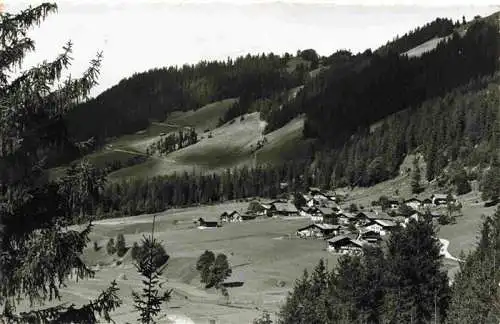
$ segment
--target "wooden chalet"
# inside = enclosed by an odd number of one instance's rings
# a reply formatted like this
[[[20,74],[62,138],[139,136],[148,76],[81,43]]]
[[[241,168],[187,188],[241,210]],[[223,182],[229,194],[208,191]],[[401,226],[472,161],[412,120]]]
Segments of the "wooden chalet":
[[[382,240],[381,234],[377,232],[372,230],[367,230],[362,232],[361,232],[358,239],[362,241],[365,241],[369,243],[376,243]]]
[[[382,236],[384,236],[387,234],[398,225],[394,222],[390,220],[382,219],[372,219],[369,224],[365,225],[362,230],[368,231],[366,230],[374,231],[378,233]]]
[[[336,214],[337,220],[339,224],[347,226],[348,225],[356,220],[356,214],[355,214],[348,212],[342,212]]]
[[[411,198],[404,201],[404,204],[415,210],[416,210],[420,209],[422,205],[422,201],[419,199],[415,198]]]
[[[303,238],[324,238],[337,235],[339,234],[340,227],[339,225],[321,224],[312,224],[305,227],[298,229],[296,233],[297,236]]]
[[[433,194],[431,197],[432,204],[436,205],[436,206],[440,205],[444,205],[447,204],[448,200],[448,195],[446,194]],[[456,200],[456,196],[452,195],[452,202],[455,202]]]
[[[227,212],[223,212],[220,217],[221,222],[241,222],[242,220],[241,214],[237,211],[231,211]]]
[[[327,250],[330,252],[343,254],[358,255],[363,255],[363,247],[366,243],[359,240],[351,238],[346,235],[340,235],[327,240]]]
[[[288,202],[274,202],[272,205],[271,212],[273,215],[282,216],[295,216],[299,214],[299,212],[297,208],[292,203]]]
[[[251,201],[247,209],[247,214],[254,214],[257,216],[267,216],[272,206],[273,205],[269,204],[263,203],[257,200],[252,200],[254,201]]]
[[[390,207],[390,208],[394,210],[399,208],[404,202],[404,199],[399,197],[393,197],[388,199],[388,203]]]
[[[425,209],[425,208],[429,208],[433,206],[433,203],[431,199],[430,198],[426,198],[421,201],[421,207]]]
[[[374,220],[378,218],[379,218],[378,214],[374,212],[366,211],[361,211],[363,212],[358,212],[353,220],[356,226],[365,226],[369,224]]]

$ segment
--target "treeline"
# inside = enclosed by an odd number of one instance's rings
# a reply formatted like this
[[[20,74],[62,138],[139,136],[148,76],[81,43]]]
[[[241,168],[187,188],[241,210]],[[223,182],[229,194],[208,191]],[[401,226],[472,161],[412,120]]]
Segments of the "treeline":
[[[282,57],[272,54],[249,55],[232,60],[222,61],[203,61],[195,65],[185,65],[179,68],[173,67],[152,70],[142,73],[136,74],[129,78],[123,80],[94,99],[82,104],[69,114],[67,118],[71,135],[81,141],[95,136],[97,144],[109,137],[135,132],[148,126],[150,120],[164,120],[170,112],[197,109],[209,103],[228,98],[239,97],[247,101],[251,101],[257,98],[269,97],[273,94],[295,86],[301,82],[299,75],[287,70],[287,63],[291,58],[290,54]]]
[[[188,130],[181,129],[177,132],[171,133],[165,136],[163,136],[157,141],[153,143],[147,147],[147,154],[150,155],[154,154],[165,155],[169,153],[183,148],[198,142],[198,137],[196,132],[194,128],[191,128]]]
[[[334,269],[328,270],[322,259],[309,275],[306,270],[303,276],[297,280],[294,288],[279,312],[277,323],[388,323],[496,323],[500,318],[500,292],[497,279],[500,272],[494,261],[499,255],[500,249],[497,243],[500,238],[500,209],[495,215],[487,218],[483,226],[481,238],[477,250],[468,256],[450,289],[447,274],[443,267],[440,251],[441,244],[436,237],[431,221],[411,221],[405,229],[399,228],[391,234],[386,247],[365,247],[363,256],[342,256]]]
[[[112,161],[105,161],[104,164],[104,170],[108,173],[124,168],[132,166],[143,163],[147,161],[148,157],[147,157],[143,155],[136,155],[124,160],[120,160],[116,159]]]
[[[401,54],[419,45],[436,37],[444,37],[452,34],[455,28],[462,24],[458,21],[455,24],[452,20],[445,18],[437,18],[437,19],[413,30],[389,42],[377,50],[377,53],[384,54],[391,51]],[[465,24],[465,21],[461,22]]]
[[[87,214],[96,214],[100,217],[110,217],[126,215],[136,215],[144,213],[160,212],[168,208],[204,204],[209,204],[250,197],[264,197],[275,198],[281,194],[303,189],[314,184],[314,180],[309,172],[309,161],[304,160],[285,163],[281,166],[271,167],[260,166],[250,169],[246,167],[226,171],[220,174],[200,175],[186,173],[142,179],[130,179],[107,184],[104,188],[99,202]],[[287,183],[286,189],[280,184]]]

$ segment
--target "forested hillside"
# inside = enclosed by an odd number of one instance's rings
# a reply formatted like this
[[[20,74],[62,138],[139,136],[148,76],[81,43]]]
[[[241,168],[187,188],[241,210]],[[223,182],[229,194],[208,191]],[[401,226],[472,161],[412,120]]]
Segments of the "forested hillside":
[[[176,67],[156,69],[134,75],[129,78],[123,80],[97,97],[81,105],[71,112],[67,118],[69,128],[72,135],[82,141],[92,137],[96,138],[97,142],[102,142],[107,138],[135,132],[148,127],[150,119],[162,121],[173,111],[182,111],[195,110],[209,103],[229,98],[238,97],[245,102],[260,98],[265,98],[277,93],[296,86],[302,83],[304,71],[287,71],[287,66],[290,56],[281,57],[271,54],[253,56],[249,55],[221,62],[214,61]]]
[[[354,71],[344,76],[337,74],[326,80],[326,83],[320,86],[318,95],[301,102],[302,110],[308,114],[304,132],[306,136],[317,138],[327,146],[334,147],[341,145],[353,132],[366,127],[386,116],[411,106],[415,106],[431,98],[443,95],[447,92],[468,82],[472,78],[495,73],[498,61],[498,49],[499,35],[498,28],[483,22],[477,22],[470,27],[463,38],[455,33],[448,42],[440,43],[435,50],[413,59],[391,52],[386,55],[373,54],[368,65],[360,71]]]
[[[203,175],[187,174],[133,181],[116,182],[112,187],[115,192],[127,192],[126,198],[107,190],[108,201],[99,207],[104,215],[118,210],[129,214],[162,209],[166,206],[213,202],[256,195],[273,196],[277,194],[280,181],[289,182],[288,190],[308,185],[323,187],[350,186],[369,186],[398,175],[399,167],[406,155],[418,152],[425,158],[427,180],[440,179],[440,184],[448,185],[453,181],[445,176],[453,172],[466,173],[469,180],[488,178],[480,171],[496,164],[496,154],[499,150],[499,113],[500,97],[498,69],[500,38],[494,19],[476,19],[468,23],[454,24],[448,19],[438,19],[385,45],[378,50],[354,54],[346,50],[338,51],[327,57],[320,57],[312,50],[299,51],[296,57],[268,55],[248,56],[225,62],[203,62],[197,65],[155,70],[136,75],[122,82],[95,99],[79,107],[68,119],[72,132],[82,139],[96,135],[99,140],[144,128],[151,119],[163,119],[173,110],[196,109],[209,102],[230,97],[238,98],[219,120],[220,125],[246,113],[257,111],[266,123],[265,133],[278,130],[300,114],[305,114],[304,136],[315,141],[312,151],[280,166],[228,171],[223,175]],[[419,57],[409,58],[401,53],[431,38],[451,34],[451,38]],[[308,75],[307,71],[319,67],[321,72]],[[459,33],[457,28],[468,31]],[[248,185],[251,189],[240,189]]]

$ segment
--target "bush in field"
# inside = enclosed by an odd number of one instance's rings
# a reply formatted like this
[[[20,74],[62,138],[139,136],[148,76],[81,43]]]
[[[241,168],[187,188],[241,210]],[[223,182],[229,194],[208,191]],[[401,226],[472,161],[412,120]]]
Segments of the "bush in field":
[[[122,257],[127,251],[125,239],[123,234],[120,234],[117,236],[115,248],[117,255],[117,256]]]
[[[132,247],[131,250],[131,256],[133,260],[137,260],[139,253],[140,248],[137,242],[134,242]]]
[[[115,253],[116,251],[115,242],[113,238],[111,238],[108,242],[106,246],[106,249],[107,253],[111,255]]]
[[[94,240],[93,247],[94,251],[98,251],[100,248],[97,242],[95,241]]]

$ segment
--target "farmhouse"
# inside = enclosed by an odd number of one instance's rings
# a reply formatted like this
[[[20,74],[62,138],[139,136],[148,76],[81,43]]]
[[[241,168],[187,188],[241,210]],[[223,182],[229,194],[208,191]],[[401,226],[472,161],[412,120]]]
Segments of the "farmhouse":
[[[336,201],[336,195],[334,191],[328,190],[323,193],[325,197],[326,196],[330,201]]]
[[[422,208],[428,208],[432,207],[432,203],[433,204],[431,199],[430,198],[426,198],[421,201],[421,204]]]
[[[380,233],[377,232],[372,230],[368,230],[361,232],[361,233],[358,239],[361,240],[363,240],[370,243],[376,243],[382,239]]]
[[[329,252],[345,254],[360,255],[363,253],[363,248],[364,242],[351,238],[345,235],[340,235],[327,240],[327,249]]]
[[[448,199],[448,195],[446,194],[434,194],[431,196],[431,200],[434,205],[440,205],[447,204]],[[451,201],[454,202],[456,201],[456,197],[454,195],[451,197]]]
[[[268,215],[271,208],[271,204],[266,204],[256,200],[252,201],[251,201],[247,209],[247,213],[254,214],[258,216],[264,216]]]
[[[356,220],[356,215],[352,213],[347,212],[337,213],[336,215],[338,223],[342,225],[347,225],[352,222]]]
[[[376,219],[372,220],[371,220],[369,224],[365,225],[364,230],[365,231],[373,231],[378,233],[382,236],[384,236],[391,230],[397,226],[397,224],[390,220]]]
[[[204,227],[219,227],[221,226],[219,220],[210,218],[206,218],[200,217],[198,220],[199,226]]]
[[[380,217],[374,212],[358,212],[353,220],[357,226],[364,226],[370,224],[371,222]]]
[[[287,216],[291,216],[298,215],[298,211],[296,207],[291,203],[288,202],[284,203],[280,202],[276,202],[272,204],[272,208],[271,208],[273,216],[274,215]]]
[[[321,207],[329,208],[333,210],[335,212],[341,212],[341,210],[340,206],[333,201],[330,200],[326,200],[321,202]]]
[[[422,203],[422,201],[416,198],[412,198],[405,200],[404,203],[405,204],[415,210],[417,210],[421,207]]]
[[[321,222],[323,221],[323,217],[318,208],[316,207],[309,207],[305,206],[301,208],[299,213],[300,213],[301,216],[308,217],[312,220],[316,222]]]
[[[318,201],[315,199],[311,197],[309,197],[306,201],[306,205],[309,207],[313,207],[319,205],[319,201]]]
[[[237,211],[233,211],[229,212],[225,211],[227,212],[222,213],[220,217],[221,222],[241,222],[242,220],[242,218],[239,212]]]
[[[390,208],[394,210],[395,209],[399,208],[399,207],[403,202],[404,200],[401,198],[398,197],[388,198],[388,204],[390,207]]]
[[[296,235],[302,238],[314,237],[315,238],[323,238],[331,236],[338,235],[340,229],[340,225],[320,224],[312,224],[305,227],[301,228],[297,230]]]

